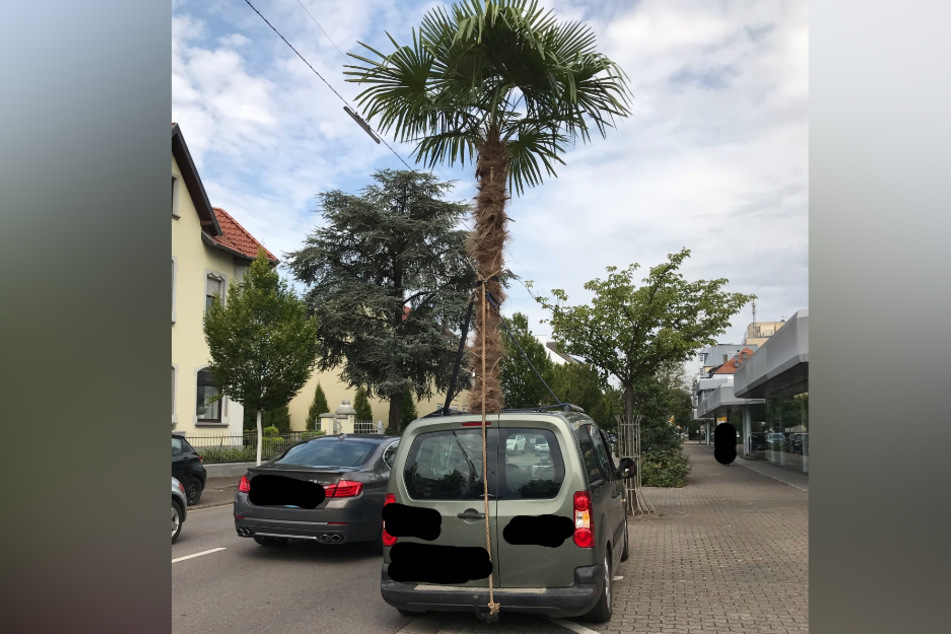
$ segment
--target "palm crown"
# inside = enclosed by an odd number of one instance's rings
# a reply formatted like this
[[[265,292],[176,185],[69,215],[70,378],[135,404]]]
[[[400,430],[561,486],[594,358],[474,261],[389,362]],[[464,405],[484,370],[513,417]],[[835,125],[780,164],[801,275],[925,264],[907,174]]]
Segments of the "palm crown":
[[[552,13],[538,8],[536,0],[468,1],[450,8],[436,7],[425,15],[418,33],[414,29],[412,45],[399,46],[390,35],[395,51],[386,55],[361,42],[377,59],[354,55],[364,65],[348,65],[350,80],[368,85],[355,99],[369,119],[376,119],[380,131],[391,132],[402,142],[416,142],[416,159],[432,167],[438,163],[471,162],[487,138],[497,137],[508,150],[508,173],[516,193],[542,182],[543,170],[554,177],[554,165],[578,135],[586,142],[593,126],[603,137],[607,127],[614,125],[614,117],[627,115],[625,75],[615,63],[595,50],[595,35],[581,23],[557,23]]]
[[[543,171],[554,177],[554,166],[577,136],[587,142],[592,126],[603,136],[616,117],[628,115],[626,77],[616,64],[595,50],[595,36],[581,23],[559,23],[534,0],[464,0],[449,10],[437,6],[425,15],[418,31],[413,31],[411,45],[401,46],[389,35],[395,50],[388,56],[362,43],[375,58],[351,55],[362,64],[347,65],[349,80],[368,86],[355,99],[382,132],[393,132],[401,142],[416,142],[416,160],[429,164],[475,161],[478,187],[469,251],[476,263],[481,285],[475,331],[477,345],[471,349],[475,374],[468,407],[488,413],[498,412],[503,404],[498,375],[502,347],[499,331],[499,308],[504,298],[499,278],[503,271],[503,248],[506,237],[507,183],[517,192],[542,182]]]

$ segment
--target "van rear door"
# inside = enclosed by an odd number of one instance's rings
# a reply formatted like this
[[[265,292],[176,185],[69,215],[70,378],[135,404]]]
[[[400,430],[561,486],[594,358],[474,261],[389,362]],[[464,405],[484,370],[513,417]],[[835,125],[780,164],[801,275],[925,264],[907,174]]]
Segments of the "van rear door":
[[[498,575],[497,566],[488,567],[489,556],[486,547],[486,537],[481,418],[464,420],[455,417],[452,421],[410,427],[400,445],[409,445],[401,473],[392,474],[389,491],[396,493],[397,501],[407,506],[407,525],[421,517],[429,527],[433,509],[439,513],[439,528],[423,537],[397,536],[397,544],[389,550],[389,575],[395,581],[477,587],[488,587],[488,572]],[[487,429],[487,465],[489,476],[489,517],[495,516],[496,430],[498,416],[491,416],[488,421],[492,426]],[[392,523],[387,521],[388,532]]]
[[[573,516],[574,492],[582,487],[577,474],[579,469],[573,435],[562,419],[547,415],[524,414],[524,419],[513,420],[510,414],[500,423],[498,449],[499,474],[495,542],[499,571],[498,586],[504,588],[528,588],[567,587],[573,585],[575,568],[594,563],[592,553],[578,547],[573,541],[574,523]],[[525,437],[524,449],[520,437]]]

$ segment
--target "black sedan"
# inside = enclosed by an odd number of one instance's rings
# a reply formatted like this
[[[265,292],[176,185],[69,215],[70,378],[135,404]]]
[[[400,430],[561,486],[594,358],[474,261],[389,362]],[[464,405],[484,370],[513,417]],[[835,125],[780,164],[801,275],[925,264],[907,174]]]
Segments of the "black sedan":
[[[291,539],[315,540],[324,544],[367,542],[377,552],[382,552],[382,512],[388,480],[399,437],[374,434],[340,435],[317,437],[295,445],[265,464],[250,468],[241,481],[234,502],[235,527],[239,536],[252,538],[263,547],[284,545]]]

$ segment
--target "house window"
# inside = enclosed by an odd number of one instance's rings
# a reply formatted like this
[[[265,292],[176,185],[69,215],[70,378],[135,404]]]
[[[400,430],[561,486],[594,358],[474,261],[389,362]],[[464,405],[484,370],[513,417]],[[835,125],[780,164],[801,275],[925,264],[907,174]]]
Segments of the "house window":
[[[171,177],[171,198],[172,218],[178,219],[180,216],[178,208],[178,178],[173,174]]]
[[[211,306],[216,297],[222,302],[224,302],[224,288],[225,290],[224,278],[213,274],[208,274],[206,278],[205,305],[206,312]]]
[[[221,392],[214,380],[210,372],[205,369],[198,372],[197,377],[197,394],[196,413],[198,422],[221,422]]]

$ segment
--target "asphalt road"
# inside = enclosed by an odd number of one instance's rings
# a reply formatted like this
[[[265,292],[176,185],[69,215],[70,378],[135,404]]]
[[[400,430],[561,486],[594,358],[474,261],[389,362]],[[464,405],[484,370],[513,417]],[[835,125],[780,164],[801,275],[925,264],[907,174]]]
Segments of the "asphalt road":
[[[173,632],[185,634],[273,632],[283,634],[330,632],[341,634],[364,634],[368,632],[397,632],[413,620],[400,614],[381,599],[379,588],[381,559],[358,544],[333,546],[306,543],[289,545],[285,548],[263,548],[250,539],[238,537],[234,530],[231,505],[193,510],[189,513],[178,541],[172,545],[172,590]],[[189,559],[179,559],[200,553],[208,553]]]

